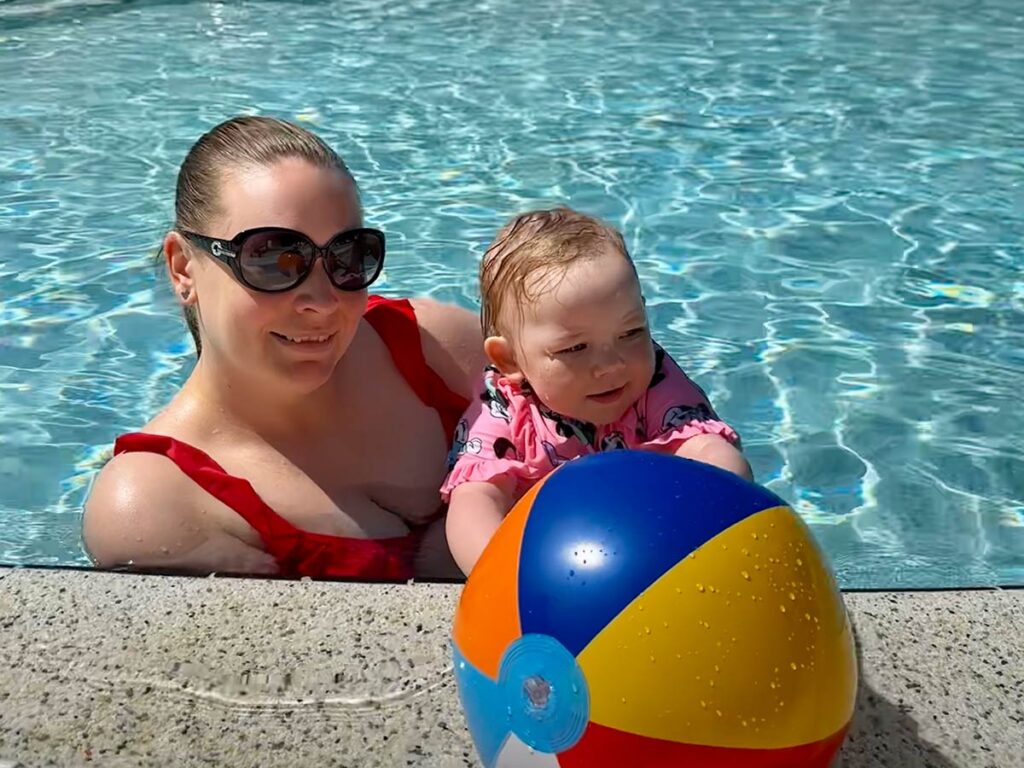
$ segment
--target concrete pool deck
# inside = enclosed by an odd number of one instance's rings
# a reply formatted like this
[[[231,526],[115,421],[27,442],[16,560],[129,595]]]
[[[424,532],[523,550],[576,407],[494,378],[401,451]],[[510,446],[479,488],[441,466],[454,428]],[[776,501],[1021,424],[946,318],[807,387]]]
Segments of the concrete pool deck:
[[[450,768],[479,765],[457,700],[447,644],[449,624],[459,592],[458,586],[433,584],[381,585],[150,576],[67,570],[0,569],[0,768],[47,766],[365,766]],[[1024,766],[1024,590],[987,591],[847,593],[845,597],[857,633],[862,663],[862,679],[856,715],[842,765],[849,767],[1007,768]]]

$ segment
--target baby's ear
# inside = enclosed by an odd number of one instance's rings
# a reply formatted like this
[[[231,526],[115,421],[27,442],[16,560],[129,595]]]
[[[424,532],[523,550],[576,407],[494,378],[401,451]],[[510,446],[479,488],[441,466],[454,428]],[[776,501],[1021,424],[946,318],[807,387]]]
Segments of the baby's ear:
[[[522,372],[516,361],[513,346],[505,336],[489,336],[484,341],[484,352],[489,361],[505,376],[514,380],[519,380],[523,378]]]

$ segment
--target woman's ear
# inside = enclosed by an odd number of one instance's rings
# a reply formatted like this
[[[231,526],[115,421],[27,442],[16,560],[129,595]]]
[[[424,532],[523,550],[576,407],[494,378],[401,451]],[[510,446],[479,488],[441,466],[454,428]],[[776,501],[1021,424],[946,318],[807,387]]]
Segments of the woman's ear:
[[[174,291],[180,303],[184,306],[190,306],[196,304],[198,299],[193,275],[195,267],[193,255],[187,247],[181,234],[175,231],[170,231],[165,237],[163,243],[163,252],[169,277]]]
[[[516,360],[515,351],[510,341],[505,336],[489,336],[484,341],[484,352],[490,362],[505,376],[514,381],[523,381],[524,375]]]

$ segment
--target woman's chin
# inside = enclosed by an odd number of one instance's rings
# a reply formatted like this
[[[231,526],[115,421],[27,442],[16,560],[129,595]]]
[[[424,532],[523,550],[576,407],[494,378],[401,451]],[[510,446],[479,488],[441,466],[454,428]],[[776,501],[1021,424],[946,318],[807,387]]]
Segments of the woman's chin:
[[[277,355],[272,355],[274,377],[280,381],[282,387],[301,393],[314,391],[329,382],[341,358],[341,354],[336,352],[331,355],[311,355],[307,356]]]
[[[338,363],[338,358],[329,360],[323,359],[292,361],[285,369],[285,376],[288,388],[307,392],[311,392],[325,385],[330,381]]]

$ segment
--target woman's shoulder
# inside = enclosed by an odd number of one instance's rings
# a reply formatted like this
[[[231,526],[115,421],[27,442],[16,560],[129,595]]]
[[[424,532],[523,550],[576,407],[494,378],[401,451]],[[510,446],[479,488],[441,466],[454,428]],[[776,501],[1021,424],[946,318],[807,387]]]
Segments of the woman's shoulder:
[[[119,450],[102,468],[97,475],[88,502],[92,503],[97,500],[112,502],[116,505],[134,504],[137,500],[145,498],[147,505],[160,504],[166,497],[164,492],[177,490],[184,486],[187,478],[166,455],[150,450]],[[136,432],[121,436],[118,442],[135,438],[173,439],[156,433]]]
[[[249,573],[273,573],[278,569],[273,557],[258,547],[244,520],[203,490],[172,457],[173,451],[158,450],[161,446],[189,453],[198,451],[193,446],[165,435],[146,432],[125,434],[119,441],[120,451],[101,470],[95,480],[84,509],[82,534],[86,550],[97,565],[103,567],[124,565],[199,573],[230,571]]]
[[[133,538],[162,540],[177,532],[210,525],[209,516],[197,521],[202,501],[199,489],[172,457],[183,450],[193,452],[203,420],[190,396],[187,385],[140,430],[120,435],[115,442],[112,456],[95,477],[84,509],[83,532],[90,554],[101,561],[116,561],[124,546],[135,551],[139,542],[121,540],[119,532],[131,530]]]
[[[483,352],[483,339],[477,316],[467,309],[425,298],[410,299],[415,312],[420,331],[423,353],[427,364],[441,376],[450,389],[468,399],[479,381],[480,373],[486,362]]]
[[[101,565],[113,565],[139,559],[139,550],[167,547],[170,540],[178,541],[195,533],[198,511],[195,486],[166,456],[151,452],[140,451],[116,454],[97,474],[85,504],[83,519],[83,537],[89,554]]]

